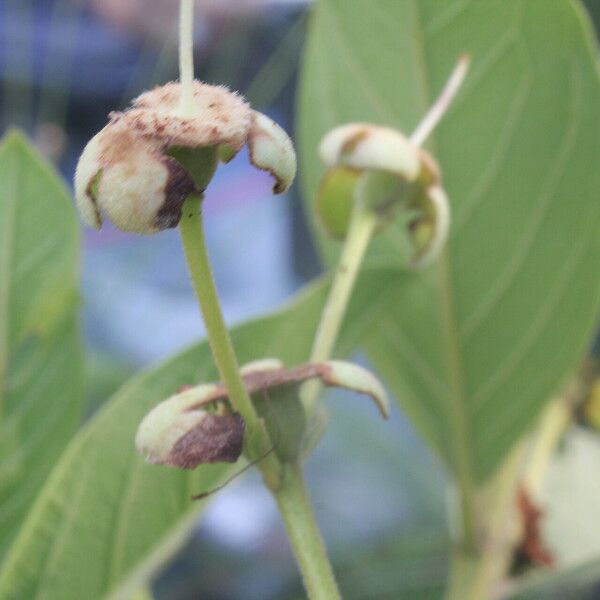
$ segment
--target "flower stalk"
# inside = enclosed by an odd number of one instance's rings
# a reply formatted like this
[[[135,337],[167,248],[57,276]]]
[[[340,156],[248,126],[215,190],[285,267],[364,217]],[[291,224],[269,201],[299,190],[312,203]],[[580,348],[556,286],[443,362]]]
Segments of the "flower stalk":
[[[263,457],[258,464],[269,488],[274,490],[278,488],[280,483],[280,466],[275,454],[271,452],[272,445],[262,420],[259,416],[245,387],[241,376],[238,362],[223,317],[205,243],[200,205],[201,197],[197,195],[191,195],[184,204],[182,218],[180,222],[180,234],[193,286],[203,317],[211,350],[220,375],[228,390],[231,403],[244,419],[246,428],[246,452],[250,461]]]
[[[365,207],[363,203],[358,201],[354,203],[347,237],[337,266],[332,284],[315,336],[310,356],[310,362],[319,362],[330,358],[346,313],[350,298],[367,249],[377,224],[377,218],[373,211]],[[311,380],[304,385],[300,397],[306,413],[309,418],[314,412],[322,385],[318,380]]]
[[[194,66],[193,55],[194,8],[194,0],[181,0],[180,10],[179,31],[179,64],[181,91],[179,111],[182,117],[188,115],[192,112],[193,96]]]
[[[277,503],[289,537],[296,558],[300,567],[305,588],[311,600],[335,600],[341,598],[322,537],[315,518],[304,480],[301,464],[296,463],[286,463],[283,468],[282,487],[276,495]]]

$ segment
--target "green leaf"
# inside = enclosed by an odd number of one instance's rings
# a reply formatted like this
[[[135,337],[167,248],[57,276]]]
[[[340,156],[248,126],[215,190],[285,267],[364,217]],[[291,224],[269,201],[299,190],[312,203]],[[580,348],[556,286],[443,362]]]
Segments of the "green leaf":
[[[0,293],[0,365],[5,367],[11,350],[29,334],[47,332],[61,316],[63,309],[76,298],[79,260],[79,237],[77,219],[68,193],[63,184],[38,153],[17,133],[10,133],[0,148],[0,261],[3,283]]]
[[[104,405],[71,442],[37,500],[0,573],[0,599],[42,598],[46,600],[72,598],[129,598],[154,571],[177,549],[196,517],[201,505],[190,500],[191,495],[211,490],[241,467],[237,465],[205,465],[190,473],[146,464],[134,450],[134,437],[139,423],[150,409],[183,385],[214,381],[217,377],[207,343],[202,343],[164,364],[135,377]],[[241,363],[266,357],[280,357],[289,367],[306,360],[327,290],[326,282],[320,282],[310,288],[284,311],[233,329],[233,341]],[[339,353],[348,353],[369,323],[367,306],[377,307],[380,301],[389,298],[381,283],[387,279],[377,272],[364,274],[350,311],[347,329]],[[390,273],[388,278],[392,282],[403,275]]]
[[[593,600],[596,596],[600,579],[600,557],[596,558],[582,565],[549,573],[536,573],[526,578],[513,594],[508,595],[507,600]]]
[[[402,529],[373,544],[368,548],[357,549],[346,558],[336,562],[335,569],[343,595],[346,600],[363,600],[367,598],[376,598],[380,600],[437,600],[443,598],[447,572],[447,562],[451,544],[445,532],[431,527],[415,527],[411,529]]]
[[[69,195],[59,179],[22,137],[13,132],[4,140],[0,149],[0,271],[2,279],[0,286],[0,557],[3,556],[37,493],[60,453],[79,423],[83,401],[82,358],[76,303],[78,271],[79,230]]]
[[[448,248],[436,265],[403,281],[371,330],[367,343],[372,358],[422,433],[453,466],[479,482],[489,476],[515,441],[521,436],[582,355],[598,318],[600,246],[600,171],[593,166],[600,163],[600,93],[595,43],[579,4],[566,0],[480,0],[476,1],[398,0],[319,0],[313,18],[305,56],[300,108],[301,155],[308,199],[314,197],[323,170],[315,153],[320,137],[332,127],[350,121],[369,121],[411,132],[439,92],[459,55],[468,51],[473,61],[465,85],[427,146],[440,163],[453,214]],[[406,231],[400,224],[376,238],[368,261],[406,265]],[[322,239],[325,254],[331,259],[340,246]]]

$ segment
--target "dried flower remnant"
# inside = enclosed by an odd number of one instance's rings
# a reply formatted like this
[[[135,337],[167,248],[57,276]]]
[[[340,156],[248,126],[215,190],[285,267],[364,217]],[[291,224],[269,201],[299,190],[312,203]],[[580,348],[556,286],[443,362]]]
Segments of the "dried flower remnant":
[[[515,552],[513,569],[520,570],[531,566],[548,568],[555,566],[555,558],[551,552],[546,548],[542,535],[541,528],[541,522],[545,512],[535,504],[523,487],[519,487],[517,494],[517,507],[522,520],[522,524],[523,530],[521,539]]]
[[[308,380],[318,377],[325,386],[336,387],[345,389],[369,396],[374,402],[383,418],[389,418],[389,405],[386,393],[382,385],[372,373],[362,367],[346,361],[330,360],[317,363],[308,363],[292,368],[286,368],[279,359],[264,359],[245,364],[241,371],[244,382],[250,394],[259,394],[263,392],[284,388],[295,393],[298,387]]]
[[[190,388],[177,393],[155,407],[144,419],[140,425],[136,437],[136,449],[145,456],[147,461],[154,464],[162,464],[184,469],[192,469],[201,464],[220,462],[235,462],[242,452],[244,432],[244,421],[238,413],[231,413],[222,405],[214,405],[214,393],[219,387],[215,385],[204,385]]]
[[[141,94],[124,113],[111,113],[108,125],[92,138],[82,153],[75,175],[75,196],[81,216],[88,225],[97,229],[101,227],[104,214],[117,227],[126,231],[149,234],[177,226],[180,220],[183,202],[192,193],[202,193],[214,173],[219,159],[225,162],[233,157],[244,145],[248,145],[251,160],[255,166],[270,173],[275,178],[274,193],[283,193],[291,184],[296,174],[296,156],[291,142],[284,130],[266,116],[253,110],[240,96],[221,86],[214,86],[195,81],[190,111],[183,116],[179,111],[181,84],[170,83]]]
[[[244,436],[244,422],[240,415],[230,410],[227,388],[221,383],[187,386],[152,409],[141,422],[136,437],[136,448],[150,463],[167,465],[187,469],[194,468],[200,464],[215,462],[235,462],[242,452]],[[309,363],[293,368],[285,368],[279,359],[267,359],[246,364],[241,370],[242,377],[249,394],[260,399],[266,392],[271,402],[275,405],[297,396],[300,386],[307,380],[319,377],[325,385],[343,388],[370,396],[384,418],[388,418],[389,405],[384,389],[376,378],[362,367],[341,361],[327,361],[320,363]]]

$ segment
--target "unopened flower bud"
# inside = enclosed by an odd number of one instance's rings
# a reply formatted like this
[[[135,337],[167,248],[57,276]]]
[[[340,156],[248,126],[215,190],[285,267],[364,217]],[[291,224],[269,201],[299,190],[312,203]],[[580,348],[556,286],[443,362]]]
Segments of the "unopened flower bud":
[[[235,462],[242,452],[244,432],[244,421],[238,413],[214,412],[202,408],[212,402],[221,389],[218,385],[204,385],[190,388],[173,396],[156,406],[143,420],[138,429],[135,443],[138,450],[151,463],[168,465],[184,469],[192,469],[201,464],[220,462]]]
[[[354,204],[359,201],[378,216],[378,232],[392,223],[399,209],[415,211],[420,215],[412,221],[410,230],[416,253],[410,262],[412,267],[422,267],[430,262],[438,254],[446,239],[449,222],[449,213],[446,196],[441,186],[441,173],[435,160],[426,152],[412,142],[400,132],[390,128],[364,123],[351,123],[334,128],[322,140],[319,150],[320,156],[329,169],[323,177],[317,197],[317,212],[327,232],[334,237],[343,238],[347,233]]]
[[[81,156],[75,175],[75,197],[83,220],[92,227],[100,228],[105,214],[117,228],[147,235],[179,224],[183,202],[193,192],[202,193],[212,177],[219,161],[228,162],[244,145],[248,144],[251,160],[258,168],[268,171],[275,178],[274,193],[281,193],[287,190],[295,177],[296,159],[293,147],[286,133],[266,116],[253,110],[241,97],[221,86],[213,86],[195,81],[191,111],[183,117],[178,111],[181,89],[179,83],[170,83],[143,94],[133,101],[131,108],[122,113],[112,113],[108,125],[89,142]]]

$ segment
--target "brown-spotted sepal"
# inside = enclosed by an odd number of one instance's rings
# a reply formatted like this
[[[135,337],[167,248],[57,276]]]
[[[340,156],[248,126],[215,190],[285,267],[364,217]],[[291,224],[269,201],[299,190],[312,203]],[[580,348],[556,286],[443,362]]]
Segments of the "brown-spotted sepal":
[[[155,407],[143,420],[138,429],[135,442],[137,450],[144,455],[148,463],[168,465],[184,469],[192,469],[201,464],[220,462],[236,462],[242,451],[244,435],[244,422],[240,415],[229,411],[226,406],[215,401],[215,398],[223,397],[221,385],[200,385],[175,394]]]
[[[264,419],[277,454],[283,462],[296,460],[310,449],[310,438],[314,431],[314,423],[307,424],[304,409],[300,400],[300,391],[305,382],[318,377],[324,385],[346,389],[370,396],[385,419],[389,413],[389,406],[385,390],[374,376],[362,367],[342,361],[329,361],[305,364],[287,369],[278,359],[266,359],[248,364],[242,368],[243,379],[259,412]],[[328,419],[323,419],[324,428]]]
[[[117,227],[126,231],[150,234],[179,224],[183,202],[193,192],[203,192],[214,174],[219,161],[228,162],[244,145],[248,144],[252,161],[257,167],[269,172],[275,179],[274,192],[281,193],[291,185],[296,172],[296,159],[292,144],[285,132],[267,117],[255,111],[238,95],[221,86],[214,86],[195,81],[191,110],[184,115],[179,113],[180,87],[179,83],[170,83],[144,93],[134,100],[130,108],[122,113],[111,113],[108,125],[92,138],[82,153],[75,173],[75,197],[83,220],[91,227],[100,228],[105,216]]]
[[[389,418],[389,404],[385,390],[377,378],[368,370],[353,363],[337,360],[331,360],[315,363],[307,363],[287,369],[279,359],[262,359],[246,364],[241,370],[243,379],[250,394],[271,393],[280,388],[285,388],[286,393],[292,390],[297,393],[299,386],[309,379],[319,378],[325,386],[336,387],[367,395],[373,400],[382,417]]]

